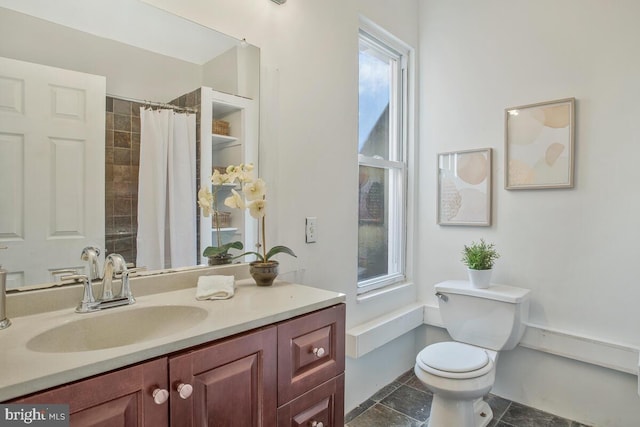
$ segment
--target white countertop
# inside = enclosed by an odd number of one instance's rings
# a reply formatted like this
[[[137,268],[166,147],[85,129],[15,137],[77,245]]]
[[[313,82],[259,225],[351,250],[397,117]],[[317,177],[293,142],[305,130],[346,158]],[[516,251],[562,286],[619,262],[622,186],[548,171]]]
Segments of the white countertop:
[[[0,332],[0,402],[118,368],[270,324],[334,305],[346,301],[343,294],[301,285],[279,282],[270,287],[257,287],[252,279],[237,280],[235,295],[229,300],[199,301],[195,300],[195,287],[137,297],[134,305],[115,308],[96,313],[78,314],[69,308],[12,318],[10,327]],[[78,319],[84,316],[97,316],[108,313],[158,305],[185,305],[203,308],[209,312],[205,320],[188,329],[159,338],[124,346],[100,350],[62,353],[49,353],[32,351],[25,346],[31,338],[58,325]],[[112,331],[116,333],[126,333],[126,331]]]

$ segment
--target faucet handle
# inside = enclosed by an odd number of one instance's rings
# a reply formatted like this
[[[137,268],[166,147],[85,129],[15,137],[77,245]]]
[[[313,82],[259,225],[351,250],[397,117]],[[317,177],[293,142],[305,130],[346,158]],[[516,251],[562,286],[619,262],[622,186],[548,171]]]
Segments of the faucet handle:
[[[124,270],[121,274],[121,278],[122,282],[120,294],[119,294],[118,298],[125,298],[129,300],[129,304],[135,303],[135,299],[132,294],[130,283],[129,279],[131,274],[135,274],[141,271],[147,270],[147,268],[143,266],[144,267],[133,268]]]
[[[83,285],[83,297],[81,301],[76,308],[76,313],[85,313],[89,312],[96,311],[96,302],[93,294],[91,282],[87,275],[77,274],[72,275],[62,276],[60,279],[64,281],[69,280],[78,281],[82,281]]]
[[[147,267],[146,266],[138,267],[133,267],[134,263],[128,263],[127,265],[127,269],[119,272],[118,273],[114,273],[116,278],[122,277],[125,273],[132,277],[132,275],[135,275],[142,271],[146,271]]]

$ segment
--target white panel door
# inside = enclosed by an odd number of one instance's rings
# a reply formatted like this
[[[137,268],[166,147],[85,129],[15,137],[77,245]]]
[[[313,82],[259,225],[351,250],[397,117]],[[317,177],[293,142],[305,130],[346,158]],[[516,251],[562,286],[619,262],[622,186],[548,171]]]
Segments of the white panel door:
[[[9,251],[2,251],[0,262],[9,273],[7,288],[52,281],[54,270],[72,268],[81,272],[85,267],[80,259],[81,250],[89,244],[104,248],[105,111],[106,81],[103,77],[0,57],[0,245],[9,246]]]

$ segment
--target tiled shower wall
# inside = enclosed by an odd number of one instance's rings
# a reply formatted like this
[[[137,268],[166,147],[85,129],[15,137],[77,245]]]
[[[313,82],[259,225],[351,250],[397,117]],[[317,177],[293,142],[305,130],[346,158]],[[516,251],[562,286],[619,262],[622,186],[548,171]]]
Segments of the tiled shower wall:
[[[106,102],[106,113],[105,192],[105,245],[106,254],[115,252],[121,254],[127,262],[135,262],[136,258],[137,212],[138,176],[140,149],[140,118],[139,109],[143,104],[107,97]]]
[[[140,153],[140,109],[144,104],[136,102],[107,97],[106,102],[105,169],[105,247],[106,254],[115,253],[121,254],[127,262],[135,262],[137,253],[136,246],[137,224],[138,176]],[[172,104],[185,107],[198,107],[200,102],[200,88],[171,102]],[[196,152],[199,157],[200,114],[196,115]],[[200,163],[198,158],[196,163],[198,171],[196,176],[199,177],[199,167]]]

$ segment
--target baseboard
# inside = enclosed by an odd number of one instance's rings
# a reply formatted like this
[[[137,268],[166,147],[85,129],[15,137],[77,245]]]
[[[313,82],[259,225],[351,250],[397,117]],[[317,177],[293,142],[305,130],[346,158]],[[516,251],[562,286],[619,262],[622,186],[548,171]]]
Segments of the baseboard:
[[[423,312],[425,306],[421,303],[414,303],[354,327],[346,331],[346,355],[351,358],[358,358],[418,327],[424,323]]]
[[[640,364],[639,358],[640,348],[631,345],[613,342],[598,338],[581,335],[568,331],[554,329],[532,323],[527,323],[527,328],[520,344],[524,347],[611,369],[639,376]],[[438,306],[424,305],[424,323],[431,326],[444,327],[439,311]]]
[[[520,344],[521,346],[618,371],[636,375],[640,374],[640,348],[628,344],[612,342],[604,339],[577,334],[573,332],[555,329],[532,323],[527,323],[527,328]],[[357,358],[387,343],[409,331],[423,324],[444,328],[438,306],[423,304],[418,302],[394,311],[352,328],[347,331],[346,338],[346,352],[348,357]]]

